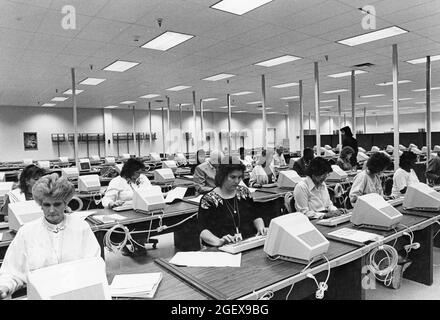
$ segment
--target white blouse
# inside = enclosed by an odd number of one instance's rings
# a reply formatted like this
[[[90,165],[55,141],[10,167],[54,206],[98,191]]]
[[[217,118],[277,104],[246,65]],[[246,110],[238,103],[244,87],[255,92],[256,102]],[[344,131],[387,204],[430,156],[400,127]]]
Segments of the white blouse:
[[[130,182],[129,184],[126,179],[120,176],[117,176],[111,180],[108,186],[104,196],[102,199],[102,205],[107,208],[109,207],[110,203],[118,200],[127,201],[131,201],[133,197],[133,187]],[[138,179],[140,185],[151,185],[151,183],[145,175],[141,174]]]
[[[409,173],[401,168],[398,168],[394,174],[393,177],[393,185],[392,194],[395,196],[401,196],[400,190],[401,190],[410,185],[419,182],[419,180],[414,170],[412,168]]]
[[[44,217],[30,222],[19,229],[15,237],[6,252],[4,260],[0,270],[0,286],[6,286],[12,293],[26,284],[28,272],[45,267],[65,262],[93,257],[99,257],[101,250],[96,238],[89,225],[85,221],[78,217],[74,217],[66,215],[64,221],[58,225],[53,225],[47,222]]]

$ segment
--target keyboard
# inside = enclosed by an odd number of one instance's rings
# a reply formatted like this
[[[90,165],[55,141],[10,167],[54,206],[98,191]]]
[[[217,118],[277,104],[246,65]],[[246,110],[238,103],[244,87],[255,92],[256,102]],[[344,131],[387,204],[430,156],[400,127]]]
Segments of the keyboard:
[[[220,247],[219,246],[219,250],[233,254],[239,253],[243,251],[249,250],[258,247],[263,246],[265,242],[266,236],[258,235],[260,236],[257,236],[251,237],[241,241],[234,243],[227,244]]]
[[[347,213],[341,215],[325,219],[320,219],[318,222],[317,220],[317,224],[325,226],[336,226],[350,221],[352,214],[353,213]]]
[[[402,204],[404,200],[404,197],[398,197],[394,199],[387,200],[388,203],[394,207],[398,206]]]
[[[122,211],[133,210],[133,205],[130,201],[130,203],[124,203],[123,205],[112,208],[113,210],[118,212]]]
[[[264,184],[263,183],[262,188],[270,188],[275,187],[278,185],[275,183],[270,183],[266,184]]]

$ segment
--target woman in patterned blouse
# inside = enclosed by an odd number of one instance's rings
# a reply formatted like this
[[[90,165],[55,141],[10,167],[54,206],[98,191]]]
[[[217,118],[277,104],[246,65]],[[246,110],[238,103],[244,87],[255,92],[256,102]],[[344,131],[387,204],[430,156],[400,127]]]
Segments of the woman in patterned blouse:
[[[200,233],[200,238],[205,245],[218,247],[228,243],[232,243],[247,238],[256,234],[261,235],[265,235],[267,231],[262,218],[257,216],[255,206],[250,192],[247,187],[238,184],[242,181],[245,168],[238,157],[227,156],[223,158],[220,164],[215,177],[216,188],[204,195],[200,203],[198,214],[198,218]]]

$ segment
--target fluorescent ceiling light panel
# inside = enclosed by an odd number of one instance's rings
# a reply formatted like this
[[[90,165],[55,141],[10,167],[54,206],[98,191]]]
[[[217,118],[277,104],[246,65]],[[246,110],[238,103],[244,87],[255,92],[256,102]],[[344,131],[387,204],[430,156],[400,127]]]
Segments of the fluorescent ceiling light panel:
[[[393,85],[393,83],[391,80],[390,82],[378,83],[375,85],[382,86],[388,86]],[[413,81],[409,80],[402,80],[398,81],[398,84],[410,83]]]
[[[177,86],[175,87],[174,87],[166,89],[168,91],[179,91],[184,90],[192,87],[190,86]]]
[[[267,67],[270,67],[286,63],[301,59],[303,59],[302,58],[290,55],[285,55],[280,57],[279,57],[264,61],[253,64],[255,65]]]
[[[422,57],[424,58],[421,58],[405,61],[411,64],[415,64],[426,63],[426,57]],[[440,60],[440,55],[435,55],[430,57],[431,62]]]
[[[350,76],[351,76],[351,71],[346,71],[348,72],[344,72],[335,74],[328,75],[328,77],[337,78],[345,77]],[[367,73],[367,71],[359,70],[355,70],[355,75],[366,73]]]
[[[227,109],[229,107],[227,106],[223,106],[219,108],[223,109]],[[238,106],[235,106],[231,105],[231,108],[235,108]]]
[[[141,46],[143,48],[164,51],[168,50],[194,37],[195,36],[191,35],[175,32],[167,31],[166,32],[153,39]]]
[[[139,97],[140,98],[148,99],[157,97],[161,96],[158,94],[149,94]]]
[[[246,113],[246,111],[234,111],[234,113]]]
[[[202,99],[202,101],[207,102],[211,101],[215,101],[219,99],[217,98],[205,98],[207,99]]]
[[[180,106],[191,106],[191,104],[189,103],[184,103],[180,104]],[[178,106],[179,106],[179,104],[175,105]]]
[[[338,90],[325,91],[322,93],[328,94],[337,93],[346,92],[349,90],[345,89],[336,89]]]
[[[422,92],[426,91],[426,88],[422,88],[424,89],[419,89],[411,90],[414,92]],[[440,89],[440,87],[431,87],[431,91],[438,90]]]
[[[296,86],[299,84],[294,82],[292,83],[288,83],[276,85],[273,86],[273,88],[283,88]]]
[[[238,96],[251,94],[255,92],[246,91],[242,91],[244,92],[233,93],[232,95]]]
[[[52,101],[56,101],[60,102],[64,101],[68,99],[68,97],[54,97],[54,98],[50,100]]]
[[[265,107],[266,110],[274,109],[272,107]],[[257,106],[258,109],[262,109],[262,106]]]
[[[377,108],[388,107],[392,107],[392,105],[380,105],[376,106]]]
[[[211,8],[217,9],[223,11],[238,15],[242,15],[263,5],[272,1],[273,0],[222,0],[211,6]]]
[[[253,102],[248,102],[247,104],[251,105],[258,104],[262,104],[262,101],[255,101]]]
[[[287,100],[296,99],[300,97],[298,96],[290,96],[289,97],[285,97],[279,98],[283,100]]]
[[[104,107],[105,108],[111,109],[119,107],[117,106],[113,106],[115,105],[111,106],[113,105]]]
[[[216,75],[202,79],[202,80],[211,81],[217,81],[229,78],[236,76],[232,74],[221,73],[221,74]]]
[[[329,99],[331,100],[323,100],[319,101],[322,103],[335,102],[338,100],[334,99]]]
[[[401,101],[405,101],[412,100],[415,98],[400,98],[398,99],[399,103]],[[390,100],[388,100],[392,102],[394,100],[392,99]]]
[[[425,105],[427,103],[425,102],[415,102],[415,104],[421,104]]]
[[[68,95],[72,95],[73,93],[72,89],[69,89],[64,92],[62,93]],[[83,92],[84,90],[75,89],[75,95],[77,95]]]
[[[354,104],[356,105],[365,105],[370,103],[368,102],[361,102],[359,103]]]
[[[366,95],[360,97],[362,98],[371,98],[385,96],[385,94],[374,94],[372,95]]]
[[[338,43],[343,44],[349,46],[354,46],[359,45],[370,42],[387,38],[409,32],[403,29],[396,26],[392,26],[387,28],[371,32],[357,36],[337,41]]]
[[[108,66],[102,69],[105,71],[123,72],[128,70],[140,64],[137,62],[131,62],[127,61],[117,60]]]
[[[44,107],[52,107],[56,105],[57,104],[51,103],[45,103],[41,106]]]
[[[120,104],[133,104],[138,102],[136,101],[122,101],[124,102],[120,102]]]
[[[80,84],[85,85],[97,85],[101,83],[107,79],[97,78],[87,78],[85,79],[84,80],[80,82]]]

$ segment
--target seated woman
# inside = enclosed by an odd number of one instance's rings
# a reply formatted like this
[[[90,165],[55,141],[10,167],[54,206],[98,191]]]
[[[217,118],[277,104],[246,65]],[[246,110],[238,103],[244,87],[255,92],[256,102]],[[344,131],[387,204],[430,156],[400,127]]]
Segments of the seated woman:
[[[246,171],[251,171],[253,167],[253,161],[251,157],[249,156],[245,156],[245,151],[244,147],[240,147],[239,150],[240,160],[243,165],[245,165],[246,169]]]
[[[310,164],[311,161],[314,157],[314,153],[312,149],[310,148],[305,148],[303,152],[303,156],[301,158],[294,162],[293,166],[293,170],[294,170],[302,177],[306,176],[307,169]]]
[[[112,208],[123,205],[127,201],[131,201],[133,197],[133,185],[151,185],[149,180],[142,172],[146,170],[144,163],[138,159],[134,158],[129,158],[125,163],[121,171],[120,176],[113,178],[110,182],[104,196],[102,200],[102,205],[106,208]]]
[[[356,176],[353,182],[353,184],[349,193],[349,197],[352,204],[356,202],[358,197],[366,194],[373,193],[377,193],[383,196],[383,190],[381,181],[380,176],[387,168],[391,163],[389,157],[382,153],[378,152],[373,154],[367,161],[366,166],[367,168],[358,174]]]
[[[195,165],[191,165],[191,175],[193,175],[196,167],[201,164],[205,162],[206,158],[206,155],[204,150],[202,149],[198,149],[195,156],[196,162],[196,164]]]
[[[221,163],[218,168],[215,178],[216,188],[204,195],[201,200],[198,213],[198,220],[200,232],[200,238],[203,244],[216,247],[244,239],[256,234],[263,235],[267,234],[267,229],[264,224],[263,219],[255,214],[256,210],[250,191],[246,187],[239,185],[243,175],[245,168],[237,157],[228,156],[223,158]]]
[[[311,162],[306,172],[307,177],[298,183],[295,187],[294,191],[295,207],[297,211],[303,213],[310,219],[330,218],[342,214],[344,211],[335,207],[331,201],[327,187],[324,181],[333,170],[327,160],[321,157],[316,157]]]
[[[260,188],[262,185],[275,182],[276,178],[274,170],[269,164],[271,163],[271,156],[270,152],[266,152],[266,150],[262,150],[262,153],[257,162],[255,166],[250,174],[249,187]]]
[[[404,151],[400,157],[399,166],[400,168],[397,169],[393,176],[393,184],[392,195],[396,197],[400,196],[406,193],[407,187],[412,184],[420,182],[413,168],[417,159],[417,155],[412,152],[408,151]]]
[[[354,153],[354,149],[352,147],[348,146],[347,146],[343,148],[338,159],[337,160],[336,164],[343,170],[345,171],[349,171],[353,169],[351,162],[351,160],[350,160]]]
[[[8,211],[8,204],[11,203],[19,202],[33,199],[32,192],[32,188],[37,180],[45,174],[45,170],[33,164],[32,164],[25,167],[21,173],[19,177],[18,188],[14,189],[6,194],[3,206],[1,210],[1,214],[5,216],[5,220],[7,219]]]
[[[36,182],[32,190],[34,200],[40,205],[44,213],[44,217],[27,223],[19,229],[14,239],[8,248],[2,265],[0,269],[0,299],[3,299],[25,285],[27,281],[27,272],[53,265],[80,259],[100,256],[101,249],[89,225],[80,218],[64,214],[68,204],[75,191],[74,186],[65,178],[55,173],[43,177]]]
[[[215,178],[217,167],[219,163],[223,157],[223,153],[220,151],[214,150],[210,152],[210,156],[207,160],[196,167],[194,173],[194,177],[193,179],[196,184],[195,189],[198,194],[203,194],[208,192],[212,190],[215,186]]]

